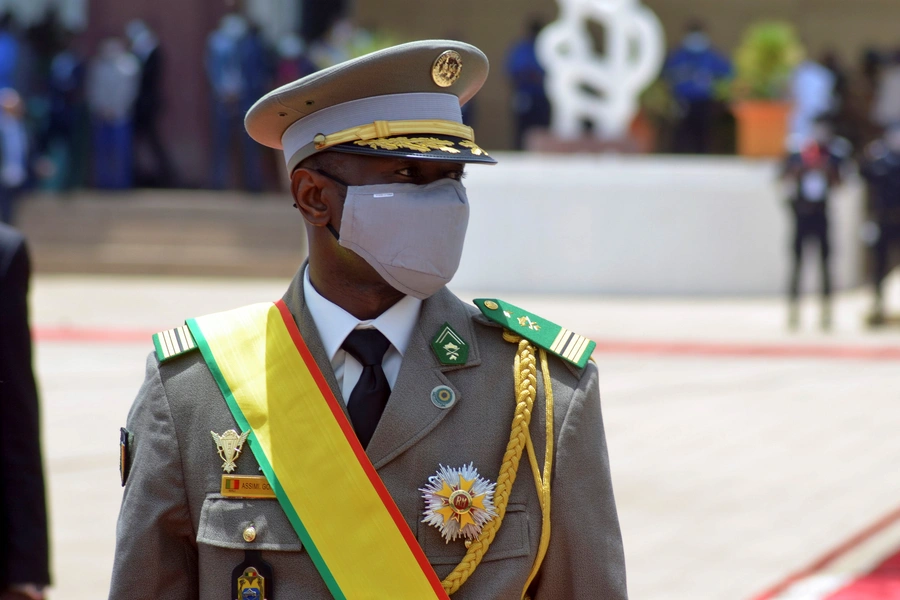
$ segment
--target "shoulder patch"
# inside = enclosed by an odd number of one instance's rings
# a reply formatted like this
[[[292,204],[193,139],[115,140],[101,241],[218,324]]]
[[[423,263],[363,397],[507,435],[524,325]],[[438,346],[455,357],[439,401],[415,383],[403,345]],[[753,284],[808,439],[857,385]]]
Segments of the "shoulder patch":
[[[498,299],[474,299],[474,303],[486,317],[558,357],[580,368],[584,368],[592,354],[596,343],[580,335],[511,304]]]
[[[152,336],[158,359],[161,363],[198,348],[196,343],[187,325],[157,333]]]

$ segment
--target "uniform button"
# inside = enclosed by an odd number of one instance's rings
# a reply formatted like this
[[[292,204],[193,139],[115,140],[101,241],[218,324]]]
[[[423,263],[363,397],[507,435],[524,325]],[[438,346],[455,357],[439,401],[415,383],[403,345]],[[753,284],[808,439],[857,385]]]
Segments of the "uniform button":
[[[243,539],[247,542],[253,542],[256,537],[256,528],[252,524],[244,529],[243,534]]]
[[[496,302],[488,300],[484,302],[485,307],[491,310],[496,310],[500,307],[499,306]]]

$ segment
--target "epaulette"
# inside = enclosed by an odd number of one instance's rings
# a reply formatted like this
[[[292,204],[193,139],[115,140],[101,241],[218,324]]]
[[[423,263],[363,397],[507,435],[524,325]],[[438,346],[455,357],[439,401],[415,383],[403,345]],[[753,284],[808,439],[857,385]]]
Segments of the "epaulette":
[[[511,304],[497,299],[475,299],[474,302],[486,317],[558,357],[573,364],[579,368],[584,368],[597,344],[582,336]]]
[[[196,343],[187,325],[182,326],[157,333],[152,336],[158,359],[161,363],[188,352],[198,348]]]

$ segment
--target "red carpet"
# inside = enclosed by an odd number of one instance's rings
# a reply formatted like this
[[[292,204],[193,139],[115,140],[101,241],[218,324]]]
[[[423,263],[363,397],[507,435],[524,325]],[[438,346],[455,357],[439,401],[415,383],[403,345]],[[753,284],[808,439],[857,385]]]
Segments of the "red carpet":
[[[900,508],[879,520],[824,555],[805,568],[790,575],[767,591],[753,598],[753,600],[900,600]]]

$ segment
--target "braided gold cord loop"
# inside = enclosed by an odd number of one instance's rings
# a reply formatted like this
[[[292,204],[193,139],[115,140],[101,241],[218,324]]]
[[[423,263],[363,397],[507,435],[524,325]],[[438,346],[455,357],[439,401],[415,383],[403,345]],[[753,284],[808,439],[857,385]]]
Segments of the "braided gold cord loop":
[[[448,595],[455,593],[473,573],[492,543],[502,523],[523,452],[527,444],[533,403],[536,397],[537,367],[534,347],[526,340],[504,331],[504,340],[518,344],[518,350],[514,362],[514,376],[516,395],[516,404],[509,441],[502,462],[496,485],[494,498],[497,517],[485,525],[479,538],[470,545],[462,561],[441,583]]]
[[[539,352],[545,399],[545,422],[546,427],[545,436],[545,449],[543,475],[540,471],[532,441],[528,436],[527,450],[542,512],[541,532],[537,556],[523,590],[523,600],[528,600],[527,591],[539,571],[545,557],[549,544],[551,532],[550,510],[551,500],[551,483],[554,448],[554,419],[552,382],[549,369],[549,364],[546,352],[542,347]]]

